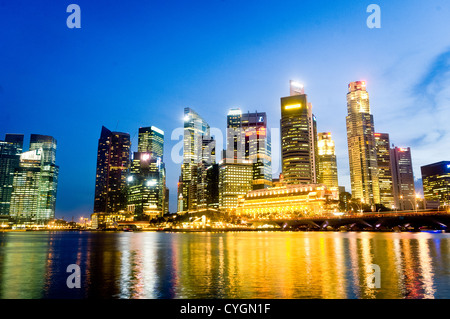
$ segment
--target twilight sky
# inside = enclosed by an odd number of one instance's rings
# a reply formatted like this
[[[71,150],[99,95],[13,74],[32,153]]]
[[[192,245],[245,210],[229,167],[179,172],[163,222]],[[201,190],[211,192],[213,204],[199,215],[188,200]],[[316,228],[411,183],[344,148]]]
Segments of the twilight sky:
[[[340,185],[350,188],[345,118],[347,85],[350,81],[366,80],[376,132],[390,133],[391,142],[398,146],[411,147],[415,178],[421,178],[420,166],[450,159],[450,6],[449,0],[369,1],[205,0],[97,1],[79,0],[62,1],[42,0],[0,0],[0,140],[7,133],[24,133],[27,149],[31,133],[55,136],[58,142],[57,163],[60,167],[56,216],[67,218],[91,215],[93,208],[97,144],[102,124],[112,130],[130,133],[135,151],[138,127],[154,125],[165,131],[165,157],[170,195],[170,212],[176,212],[176,186],[181,166],[171,155],[172,149],[179,141],[178,135],[171,141],[172,132],[183,125],[183,108],[187,106],[197,111],[212,127],[225,130],[227,111],[238,106],[244,111],[266,111],[273,132],[279,129],[280,97],[289,95],[289,79],[301,81],[317,119],[319,132],[331,131],[336,143]],[[73,2],[81,7],[81,29],[68,29],[66,7]],[[368,29],[366,7],[373,2],[381,7],[381,29]],[[272,143],[273,162],[279,162],[279,140],[275,133]]]

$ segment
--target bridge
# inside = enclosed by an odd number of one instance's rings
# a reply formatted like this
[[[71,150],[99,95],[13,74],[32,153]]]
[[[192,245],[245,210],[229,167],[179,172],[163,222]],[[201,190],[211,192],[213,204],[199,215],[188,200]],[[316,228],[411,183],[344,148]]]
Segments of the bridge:
[[[302,217],[298,217],[290,219],[276,218],[252,220],[248,222],[256,223],[269,222],[278,224],[281,228],[294,229],[319,230],[323,230],[344,228],[348,230],[405,230],[418,231],[422,228],[437,230],[447,230],[450,223],[450,212],[442,211],[404,211],[402,212],[365,213],[353,214],[335,215]]]

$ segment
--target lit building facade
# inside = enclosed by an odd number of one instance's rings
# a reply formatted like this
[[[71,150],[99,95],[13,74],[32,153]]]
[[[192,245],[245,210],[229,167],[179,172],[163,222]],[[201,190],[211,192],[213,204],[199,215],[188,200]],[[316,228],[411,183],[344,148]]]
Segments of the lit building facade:
[[[133,213],[135,220],[147,220],[164,215],[168,210],[168,199],[166,187],[166,176],[165,165],[163,161],[164,151],[164,132],[155,126],[139,128],[138,143],[138,152],[134,152],[129,175],[127,177],[127,209]]]
[[[280,123],[281,131],[281,145],[282,171],[286,184],[309,184],[317,182],[316,154],[317,146],[317,133],[315,117],[312,113],[312,106],[307,100],[307,96],[304,92],[303,87],[291,80],[290,87],[291,96],[281,98],[281,119]]]
[[[233,160],[239,162],[243,160],[250,161],[253,165],[253,177],[252,188],[255,189],[267,188],[272,186],[271,146],[270,132],[267,128],[267,118],[265,112],[243,113],[237,108],[230,110],[227,116],[227,148],[224,156],[228,161]]]
[[[253,165],[251,162],[244,160],[237,160],[224,158],[219,164],[219,209],[228,212],[234,212],[237,206],[239,196],[243,196],[252,189],[253,177]]]
[[[423,185],[424,197],[426,204],[427,208],[432,208],[439,206],[443,206],[448,208],[450,204],[450,161],[443,161],[427,165],[421,167],[422,181]],[[433,202],[437,205],[433,206]]]
[[[348,148],[349,158],[352,198],[361,200],[364,204],[380,204],[380,189],[379,185],[376,146],[374,135],[374,124],[373,117],[370,113],[369,95],[366,89],[366,83],[362,81],[351,82],[348,86],[347,101],[347,108],[348,114],[346,118]]]
[[[395,147],[390,149],[392,173],[393,187],[393,192],[396,209],[403,210],[414,210],[416,205],[416,198],[414,180],[411,152],[410,148]]]
[[[55,162],[57,143],[53,137],[42,135],[32,134],[30,140],[30,150],[21,154],[19,166],[14,170],[13,185],[13,190],[11,195],[10,214],[17,222],[33,223],[44,224],[55,218],[55,210],[59,169]]]
[[[113,132],[103,126],[98,143],[95,194],[94,205],[94,213],[116,213],[123,211],[127,208],[127,202],[126,179],[130,166],[130,153],[131,143],[129,133]]]
[[[337,211],[338,207],[339,195],[338,189],[329,190],[324,184],[304,184],[298,185],[286,184],[271,188],[259,190],[253,190],[240,198],[238,207],[236,211],[237,215],[248,216],[254,218],[267,218],[269,217],[283,219],[327,214]]]
[[[210,127],[204,119],[193,110],[189,108],[184,108],[184,126],[183,149],[183,163],[181,169],[181,175],[178,187],[179,191],[178,196],[178,212],[196,211],[198,203],[198,175],[209,165],[214,163],[215,159],[215,142],[210,135]]]
[[[143,127],[139,128],[138,135],[138,152],[145,153],[150,153],[153,158],[161,158],[161,161],[163,161],[164,149],[164,132],[155,126],[149,127]]]
[[[390,209],[396,208],[395,207],[393,188],[393,182],[392,169],[391,156],[389,134],[385,133],[374,133],[377,155],[378,177],[379,181],[380,195],[380,203],[386,207]]]
[[[130,172],[127,176],[127,211],[131,212],[136,220],[149,220],[153,218],[162,216],[165,211],[166,194],[165,179],[165,169],[164,164],[161,160],[161,157],[152,157],[152,153],[144,152],[135,152],[131,166]]]
[[[5,140],[0,142],[0,215],[9,215],[10,208],[11,196],[13,189],[13,179],[15,170],[19,167],[20,161],[20,155],[23,149],[23,141],[24,137],[23,134],[6,134]]]
[[[265,112],[256,112],[252,113],[244,113],[241,120],[243,133],[245,155],[244,159],[250,161],[253,166],[253,174],[252,189],[260,189],[267,188],[272,186],[271,146],[271,141],[270,132],[267,127],[267,117]]]
[[[326,132],[322,133],[318,133],[318,184],[324,184],[328,189],[337,188],[339,187],[338,182],[338,177],[337,162],[335,152],[335,145],[334,141],[330,132]]]

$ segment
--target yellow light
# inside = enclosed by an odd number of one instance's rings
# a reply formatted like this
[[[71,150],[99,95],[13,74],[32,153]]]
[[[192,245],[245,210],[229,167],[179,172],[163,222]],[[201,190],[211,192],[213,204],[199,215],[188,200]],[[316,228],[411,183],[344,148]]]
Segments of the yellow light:
[[[292,109],[294,109],[301,108],[301,104],[295,104],[291,105],[287,105],[285,106],[285,110]]]

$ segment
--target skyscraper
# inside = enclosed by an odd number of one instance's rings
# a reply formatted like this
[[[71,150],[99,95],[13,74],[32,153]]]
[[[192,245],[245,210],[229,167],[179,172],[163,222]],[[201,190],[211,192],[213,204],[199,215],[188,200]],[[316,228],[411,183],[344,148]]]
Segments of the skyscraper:
[[[179,187],[181,191],[178,195],[178,210],[181,212],[193,211],[197,209],[198,200],[197,199],[197,185],[199,170],[199,165],[206,159],[211,159],[216,158],[211,155],[205,154],[205,152],[215,152],[215,147],[210,147],[208,143],[215,143],[210,134],[210,128],[207,122],[193,110],[189,108],[184,108],[184,126],[183,149],[183,163],[181,169],[181,175]]]
[[[233,160],[242,164],[242,160],[251,162],[253,166],[253,173],[252,189],[268,188],[272,186],[271,149],[271,141],[269,131],[267,128],[267,118],[265,112],[243,113],[238,107],[230,110],[227,116],[227,149],[224,157],[229,164]]]
[[[16,221],[44,223],[55,218],[55,210],[59,170],[59,166],[56,165],[56,154],[57,142],[53,137],[42,135],[32,134],[30,140],[30,150],[21,154],[19,166],[14,170],[13,187],[13,191],[11,195],[10,214]],[[23,143],[19,142],[20,147],[23,147]]]
[[[164,132],[155,126],[150,127],[143,127],[139,128],[138,141],[138,152],[144,152],[151,153],[152,157],[156,158],[160,157],[163,162],[164,144]]]
[[[325,132],[323,133],[318,133],[318,183],[326,185],[330,189],[339,187],[338,183],[338,179],[337,162],[335,152],[335,144],[333,140],[330,132]]]
[[[247,112],[242,115],[241,121],[243,133],[245,159],[251,162],[253,166],[253,173],[252,189],[260,189],[267,188],[272,186],[271,146],[271,141],[270,132],[267,127],[267,117],[265,112],[259,112],[255,111],[254,113]]]
[[[291,80],[290,85],[291,96],[281,98],[281,119],[280,123],[281,129],[281,141],[282,173],[287,184],[307,184],[316,183],[317,179],[316,172],[316,157],[315,153],[317,145],[314,142],[318,139],[314,135],[317,130],[315,127],[315,119],[312,113],[312,106],[307,100],[307,96],[304,92],[303,86]]]
[[[375,140],[374,135],[374,126],[373,117],[370,113],[369,96],[366,90],[366,83],[362,81],[351,82],[348,86],[347,101],[347,108],[348,114],[346,118],[350,173],[352,197],[356,199],[360,199],[364,204],[376,204],[380,203],[380,192],[378,176],[377,157]]]
[[[393,192],[395,204],[395,207],[400,210],[414,210],[416,205],[416,198],[414,180],[413,169],[411,157],[411,148],[395,147],[390,149],[393,181]]]
[[[380,192],[380,203],[391,210],[395,206],[393,190],[393,182],[392,169],[389,134],[385,133],[374,133],[375,140],[377,153],[377,161],[379,182]]]
[[[156,158],[152,157],[148,152],[135,152],[134,154],[130,172],[127,177],[127,187],[128,197],[127,202],[128,210],[133,212],[135,220],[148,220],[163,215],[165,211],[165,197],[166,193],[165,182],[165,172],[164,163],[160,161],[160,157]]]
[[[9,215],[10,208],[11,196],[13,189],[13,179],[15,170],[19,167],[20,161],[20,153],[22,153],[23,147],[23,134],[6,134],[5,141],[0,141],[0,215]]]
[[[248,192],[252,190],[253,174],[253,167],[252,163],[246,160],[239,160],[224,158],[219,164],[219,206],[222,211],[233,212],[236,208],[238,204],[238,198],[245,195]]]
[[[134,153],[129,175],[127,177],[127,208],[132,211],[136,220],[145,220],[163,215],[166,211],[166,202],[169,198],[166,198],[165,166],[163,161],[164,139],[164,132],[156,127],[152,126],[153,127],[139,128],[138,151]]]
[[[129,133],[113,132],[102,126],[101,134],[98,143],[96,178],[94,208],[94,213],[116,213],[126,209],[127,200],[126,179],[128,171],[130,167],[130,151],[131,143]]]
[[[436,208],[439,206],[447,206],[447,209],[450,205],[450,161],[443,161],[427,165],[421,167],[422,180],[424,193],[424,197],[426,202],[426,208]]]

